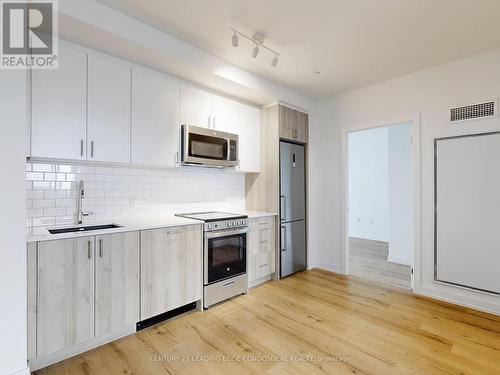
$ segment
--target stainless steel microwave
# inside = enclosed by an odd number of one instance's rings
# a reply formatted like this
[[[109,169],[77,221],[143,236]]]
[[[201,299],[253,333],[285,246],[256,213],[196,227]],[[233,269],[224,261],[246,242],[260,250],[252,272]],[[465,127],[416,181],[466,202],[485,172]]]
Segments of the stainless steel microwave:
[[[238,135],[190,125],[182,125],[181,130],[181,163],[184,165],[195,165],[224,168],[225,167],[233,167],[238,165]]]

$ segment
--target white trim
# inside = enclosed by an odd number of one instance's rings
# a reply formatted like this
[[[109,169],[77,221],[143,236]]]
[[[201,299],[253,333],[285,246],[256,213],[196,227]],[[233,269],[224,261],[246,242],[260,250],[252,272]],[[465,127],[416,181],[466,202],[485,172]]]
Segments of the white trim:
[[[314,266],[311,267],[311,269],[316,268],[328,271],[335,273],[341,273],[342,267],[339,265],[334,263],[326,262],[320,262]]]
[[[341,128],[341,174],[340,178],[341,182],[340,190],[341,214],[341,272],[346,275],[350,274],[349,253],[348,212],[348,180],[347,176],[348,168],[348,133],[358,131],[390,126],[405,123],[411,123],[412,133],[412,193],[413,197],[412,212],[412,229],[413,257],[411,265],[414,269],[411,279],[411,286],[412,290],[421,283],[421,173],[421,114],[410,115],[410,116],[393,119],[384,120],[367,124],[353,125]]]
[[[31,374],[30,369],[31,368],[27,367],[25,368],[10,374],[11,375],[29,375]]]
[[[380,237],[376,235],[364,234],[353,233],[349,233],[348,236],[348,237],[360,239],[365,240],[370,240],[374,241],[383,242],[389,243],[389,239],[385,237]]]
[[[410,258],[393,257],[389,255],[387,259],[388,262],[393,263],[411,266],[412,263]]]
[[[492,303],[483,299],[475,298],[467,295],[455,293],[448,291],[444,291],[438,288],[437,285],[420,285],[413,293],[430,298],[443,301],[457,305],[466,307],[500,316],[500,307],[498,303]]]

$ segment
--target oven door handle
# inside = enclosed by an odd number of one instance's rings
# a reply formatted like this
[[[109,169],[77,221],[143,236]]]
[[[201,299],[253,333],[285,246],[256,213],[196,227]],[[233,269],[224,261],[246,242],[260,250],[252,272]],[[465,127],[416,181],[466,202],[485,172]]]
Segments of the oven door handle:
[[[248,228],[242,228],[244,229],[234,230],[226,230],[211,232],[206,232],[205,234],[205,238],[209,239],[213,238],[222,237],[226,237],[228,236],[241,234],[248,233]]]

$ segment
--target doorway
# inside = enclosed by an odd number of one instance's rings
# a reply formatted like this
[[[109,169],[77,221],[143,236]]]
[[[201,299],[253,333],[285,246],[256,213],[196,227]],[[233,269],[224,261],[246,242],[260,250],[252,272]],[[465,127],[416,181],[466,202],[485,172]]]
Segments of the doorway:
[[[413,195],[412,126],[411,121],[372,128],[349,131],[346,135],[347,148],[346,173],[346,202],[347,206],[346,231],[346,259],[348,273],[369,280],[409,290],[413,288],[412,274],[414,253],[413,238]]]

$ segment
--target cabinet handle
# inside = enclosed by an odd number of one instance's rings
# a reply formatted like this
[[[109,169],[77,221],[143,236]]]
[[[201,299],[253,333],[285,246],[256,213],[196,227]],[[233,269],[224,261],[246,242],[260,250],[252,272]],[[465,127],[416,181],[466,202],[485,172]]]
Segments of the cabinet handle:
[[[263,264],[259,266],[260,268],[268,266],[267,262],[266,264]]]
[[[91,157],[94,157],[94,141],[91,141]]]
[[[80,143],[80,154],[83,158],[84,150],[84,140],[82,139]]]
[[[213,129],[217,128],[216,127],[216,118],[217,117],[213,116],[213,122],[212,120]]]
[[[231,282],[228,282],[222,285],[222,288],[225,288],[233,285],[236,283],[233,281],[229,281]]]
[[[281,251],[286,251],[286,247],[285,243],[286,239],[286,228],[285,226],[281,226],[281,231],[280,235],[281,239]]]
[[[87,244],[88,254],[88,259],[91,259],[92,256],[91,251],[92,251],[91,246],[91,241],[89,240]]]
[[[174,162],[177,166],[179,162],[178,160],[178,156],[179,154],[177,151],[174,155]]]
[[[176,230],[178,231],[169,231],[168,230],[167,235],[171,235],[183,233],[185,231],[181,230]]]
[[[103,255],[103,240],[101,239],[99,239],[99,255],[102,259]]]
[[[262,240],[264,241],[260,241],[260,245],[261,244],[269,243],[269,240]]]
[[[209,117],[208,115],[208,128],[211,128],[211,116],[212,118],[211,114]]]

